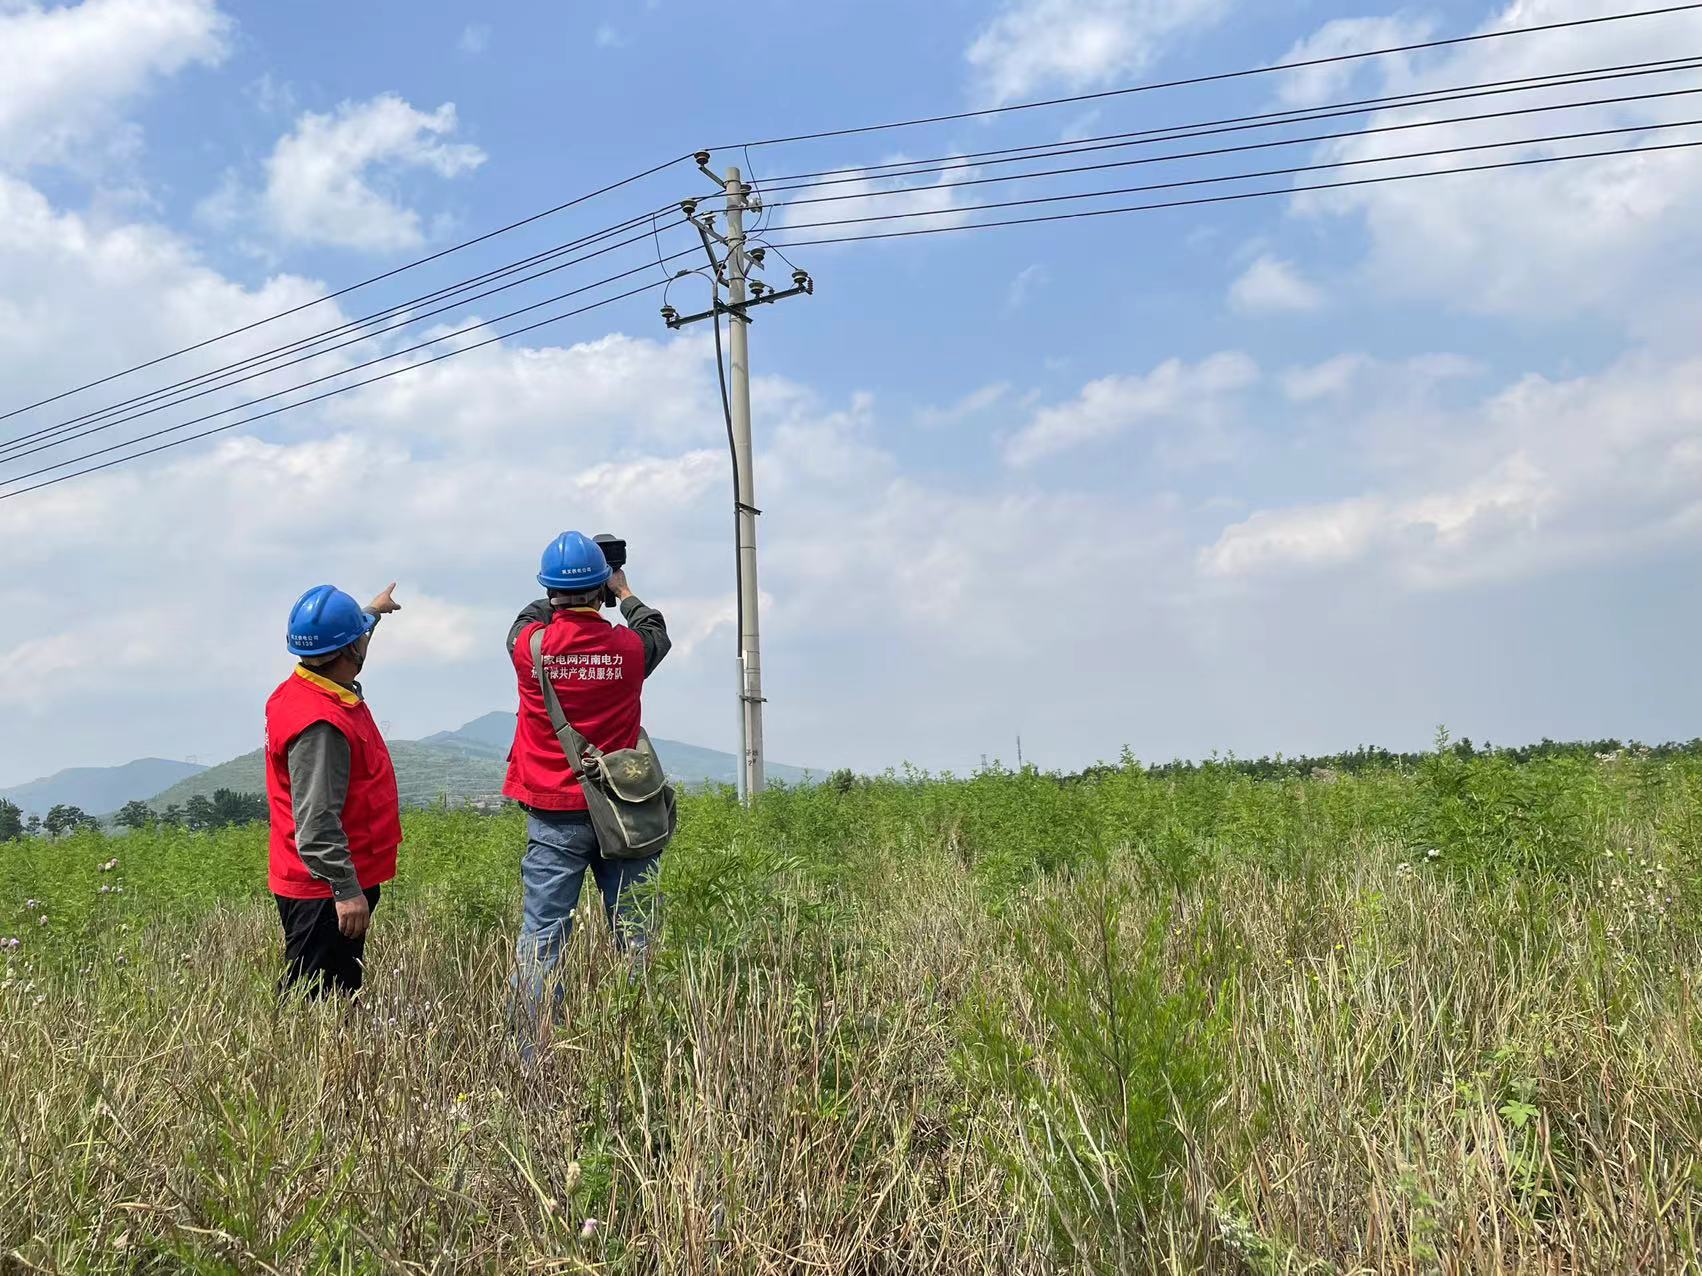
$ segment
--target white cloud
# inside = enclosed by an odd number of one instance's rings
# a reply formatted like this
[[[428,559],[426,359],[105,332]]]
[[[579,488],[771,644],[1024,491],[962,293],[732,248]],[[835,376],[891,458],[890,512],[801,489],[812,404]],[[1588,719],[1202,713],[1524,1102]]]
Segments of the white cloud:
[[[1376,377],[1375,392],[1386,399],[1398,385],[1403,399],[1410,397],[1409,391],[1430,391],[1445,383],[1480,375],[1484,370],[1481,364],[1466,357],[1449,353],[1420,354],[1394,364],[1374,359],[1362,353],[1350,352],[1334,356],[1319,363],[1292,368],[1283,374],[1282,390],[1291,402],[1299,404],[1343,400],[1351,391],[1363,387],[1367,378]]]
[[[288,240],[374,251],[414,248],[424,242],[420,215],[380,188],[407,169],[424,169],[446,178],[462,175],[482,164],[486,156],[476,145],[448,141],[459,126],[454,105],[447,102],[431,112],[422,112],[392,93],[363,102],[344,102],[331,114],[304,113],[290,134],[280,139],[266,163],[266,178],[258,203],[273,232]]]
[[[978,33],[966,52],[980,100],[1000,105],[1057,88],[1072,91],[1105,87],[1133,76],[1151,63],[1165,43],[1185,30],[1214,23],[1228,11],[1228,0],[1012,0]]]
[[[1702,358],[1669,362],[1637,352],[1599,374],[1559,382],[1533,375],[1452,414],[1431,410],[1407,432],[1394,483],[1347,499],[1260,511],[1227,529],[1200,557],[1203,569],[1214,576],[1251,578],[1369,562],[1409,585],[1434,586],[1512,578],[1624,556],[1694,536],[1702,526]],[[1375,382],[1360,391],[1370,400],[1384,393]],[[1446,359],[1437,365],[1437,376],[1459,371]]]
[[[403,608],[384,629],[382,653],[385,660],[403,666],[425,666],[458,663],[476,655],[481,644],[481,636],[493,632],[513,619],[500,608],[478,609],[442,599],[402,582],[394,595]]]
[[[1292,264],[1267,254],[1259,256],[1233,283],[1229,292],[1229,301],[1232,308],[1243,314],[1304,313],[1318,310],[1324,303],[1324,296],[1318,288],[1304,278]]]
[[[1007,292],[1004,308],[1009,312],[1019,311],[1036,292],[1045,287],[1051,282],[1051,275],[1045,264],[1036,262],[1024,267],[1012,280]]]
[[[480,23],[470,23],[463,28],[458,41],[458,47],[461,52],[475,56],[486,52],[490,45],[492,31],[488,24]]]
[[[594,34],[594,44],[600,48],[615,48],[622,47],[625,42],[616,28],[606,22],[599,25]]]
[[[1324,24],[1317,32],[1292,46],[1276,63],[1285,64],[1323,59],[1374,49],[1401,47],[1427,40],[1433,32],[1432,22],[1396,16],[1335,19]],[[1278,73],[1277,97],[1285,105],[1301,109],[1344,96],[1350,85],[1372,65],[1371,60],[1348,60]],[[1388,79],[1404,74],[1409,64],[1407,55],[1390,55],[1376,62]]]
[[[806,233],[805,239],[818,235],[835,238],[880,233],[892,230],[958,225],[967,219],[954,184],[974,177],[979,170],[972,167],[950,171],[928,180],[903,176],[858,178],[828,187],[826,196],[801,195],[792,200],[778,199],[774,205],[780,213],[775,224],[784,229],[806,229],[813,224],[838,222],[852,224],[824,225],[820,231]],[[900,153],[880,162],[884,165],[902,165],[910,162]],[[898,216],[898,221],[860,221],[869,218],[888,218]],[[820,202],[798,202],[807,197]]]
[[[33,163],[85,159],[86,143],[128,134],[115,111],[158,79],[194,64],[217,64],[226,52],[229,23],[212,0],[86,0],[79,4],[56,7],[27,3],[0,11],[0,143],[0,167],[20,168]]]
[[[1112,375],[1087,383],[1073,401],[1037,410],[1029,424],[1004,443],[1004,458],[1013,466],[1027,466],[1057,452],[1111,437],[1139,427],[1167,426],[1186,433],[1215,431],[1233,410],[1240,394],[1258,379],[1257,365],[1240,352],[1221,352],[1191,365],[1171,358],[1144,375]]]
[[[1702,198],[1702,156],[1694,151],[1668,151],[1299,195],[1294,206],[1303,216],[1362,219],[1369,238],[1365,285],[1378,294],[1421,298],[1462,309],[1545,321],[1586,313],[1656,342],[1694,323],[1694,287],[1677,282],[1702,278],[1702,244],[1693,233],[1694,210]],[[1549,74],[1558,69],[1656,60],[1702,37],[1702,15],[1688,13],[1545,34],[1540,38],[1485,41],[1428,61],[1420,71],[1398,65],[1386,71],[1380,90],[1402,92]],[[1522,122],[1490,121],[1344,139],[1321,148],[1321,159],[1361,160],[1447,146],[1536,137],[1575,130],[1641,126],[1687,116],[1670,99],[1571,110]],[[1696,138],[1693,129],[1622,135],[1572,143],[1533,143],[1467,155],[1357,168],[1354,173],[1411,172]],[[1518,0],[1485,25],[1489,31],[1594,15],[1599,11],[1584,0]],[[1607,86],[1597,84],[1518,95],[1509,106],[1585,101],[1669,88],[1662,77]],[[1460,103],[1368,117],[1367,126],[1470,114]]]
[[[940,429],[959,425],[981,415],[1007,399],[1011,390],[1010,383],[1001,381],[987,384],[968,393],[946,407],[926,408],[917,413],[917,424],[928,429]]]

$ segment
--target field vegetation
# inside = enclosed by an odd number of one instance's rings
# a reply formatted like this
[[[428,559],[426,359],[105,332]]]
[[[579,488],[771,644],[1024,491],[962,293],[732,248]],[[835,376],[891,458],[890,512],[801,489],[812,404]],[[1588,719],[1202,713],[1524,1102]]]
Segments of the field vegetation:
[[[665,943],[641,975],[612,952],[600,925],[581,924],[567,960],[565,1018],[535,1068],[521,1068],[505,1027],[505,986],[518,904],[519,813],[409,812],[401,878],[377,911],[366,993],[353,1011],[276,1003],[277,919],[263,888],[264,828],[92,830],[0,844],[0,1269],[96,1272],[1565,1272],[1698,1270],[1702,1265],[1702,1016],[1698,1012],[1702,762],[1690,751],[1561,750],[1485,755],[1444,745],[1428,755],[1336,765],[1110,766],[1073,779],[991,768],[966,780],[909,774],[770,793],[748,813],[727,792],[692,794],[663,874]]]

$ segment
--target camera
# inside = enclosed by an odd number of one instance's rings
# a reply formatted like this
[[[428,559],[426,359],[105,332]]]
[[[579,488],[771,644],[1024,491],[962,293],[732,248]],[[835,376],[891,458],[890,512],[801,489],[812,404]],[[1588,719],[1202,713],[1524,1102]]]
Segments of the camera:
[[[627,561],[627,542],[608,533],[593,536],[593,541],[600,547],[611,571],[623,571]],[[605,587],[603,594],[603,606],[617,606],[618,600],[613,591]]]

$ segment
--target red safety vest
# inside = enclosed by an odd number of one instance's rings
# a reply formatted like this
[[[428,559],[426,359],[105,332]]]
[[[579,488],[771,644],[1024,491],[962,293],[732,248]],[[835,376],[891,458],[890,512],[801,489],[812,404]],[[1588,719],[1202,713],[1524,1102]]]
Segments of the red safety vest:
[[[635,747],[640,733],[644,654],[642,638],[629,627],[613,625],[592,609],[561,609],[543,626],[545,667],[568,721],[602,751]],[[532,665],[531,636],[540,626],[534,623],[521,630],[512,655],[518,682],[519,708],[515,735],[503,794],[525,805],[547,810],[585,810],[587,803],[555,735]]]
[[[355,693],[300,666],[274,692],[266,704],[266,747],[267,792],[270,811],[269,886],[274,895],[302,899],[332,897],[330,884],[311,875],[298,854],[287,756],[290,745],[303,731],[317,722],[328,722],[346,737],[351,751],[350,780],[341,817],[359,884],[368,889],[395,877],[398,846],[402,839],[397,784],[389,751],[365,701]]]

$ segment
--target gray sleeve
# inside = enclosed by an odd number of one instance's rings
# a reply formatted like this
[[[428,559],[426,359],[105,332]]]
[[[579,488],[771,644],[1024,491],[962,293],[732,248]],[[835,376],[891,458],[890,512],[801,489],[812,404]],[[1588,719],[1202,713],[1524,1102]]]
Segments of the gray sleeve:
[[[639,635],[643,644],[645,660],[645,677],[649,676],[666,656],[671,648],[671,642],[666,629],[666,623],[662,613],[644,604],[633,595],[621,601],[620,609],[629,627]]]
[[[360,895],[362,889],[354,869],[342,815],[350,781],[351,751],[346,737],[328,722],[318,722],[305,729],[289,746],[287,753],[298,854],[312,875],[328,882],[337,901]]]
[[[507,636],[507,648],[511,656],[516,646],[520,633],[529,625],[536,623],[546,623],[551,619],[552,610],[547,599],[539,599],[527,605],[519,614],[511,626]]]

